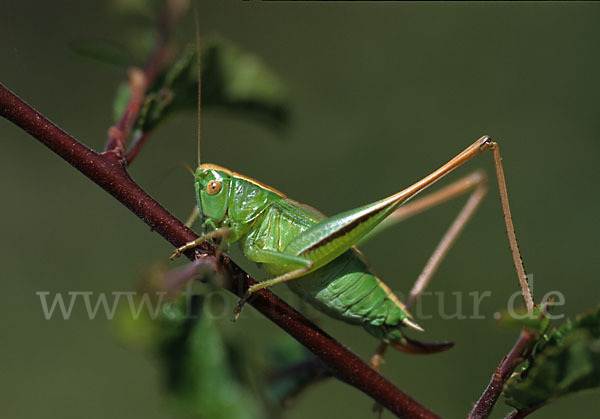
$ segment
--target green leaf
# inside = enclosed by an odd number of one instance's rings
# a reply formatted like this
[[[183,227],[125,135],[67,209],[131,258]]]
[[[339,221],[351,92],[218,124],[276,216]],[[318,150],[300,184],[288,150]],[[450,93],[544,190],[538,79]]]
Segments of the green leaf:
[[[243,52],[230,43],[215,37],[202,41],[202,109],[217,108],[229,113],[256,120],[276,128],[282,128],[288,121],[288,104],[286,92],[278,78],[254,55]],[[146,133],[177,112],[197,109],[197,65],[195,45],[189,45],[171,67],[160,75],[150,90],[137,121],[136,129]]]
[[[139,285],[138,299],[133,301],[134,312],[130,300],[122,300],[116,318],[116,331],[122,341],[150,352],[158,362],[162,370],[167,394],[172,406],[186,416],[202,418],[240,418],[277,417],[283,407],[288,405],[290,400],[311,384],[331,374],[317,358],[290,336],[284,335],[274,341],[247,341],[240,336],[238,327],[225,334],[207,313],[210,306],[205,307],[203,297],[198,294],[185,294],[172,301],[164,295],[165,284],[182,279],[190,280],[198,271],[185,269],[168,270],[167,266],[161,263],[153,266],[145,272]],[[216,289],[208,287],[211,292]]]
[[[204,315],[202,297],[193,294],[190,298],[183,297],[173,301],[162,301],[156,319],[151,319],[147,310],[143,310],[139,318],[133,320],[129,307],[123,307],[117,319],[120,335],[130,343],[140,343],[157,355],[165,378],[167,394],[173,408],[187,417],[214,419],[227,419],[231,418],[252,419],[264,417],[261,406],[253,396],[237,381],[227,349],[215,325],[209,316]],[[154,306],[160,302],[154,300]]]
[[[131,91],[127,82],[123,82],[118,85],[117,90],[113,104],[113,119],[116,124],[123,114],[126,108],[131,96]]]
[[[550,300],[536,306],[531,314],[527,313],[526,309],[516,313],[503,312],[499,320],[499,325],[506,328],[517,329],[526,328],[541,335],[545,333],[549,327],[551,318],[550,315],[552,313],[554,300]]]
[[[186,315],[185,298],[165,307],[170,312],[163,318],[161,328],[165,330],[167,338],[162,340],[160,352],[167,368],[169,393],[176,407],[187,413],[191,412],[202,418],[260,418],[258,404],[236,381],[229,365],[224,344],[217,329],[210,318],[202,314],[201,299],[196,296],[192,301],[192,316]],[[173,334],[173,328],[179,332]]]
[[[594,389],[600,387],[600,306],[594,310],[583,314],[573,321],[567,321],[559,329],[554,329],[540,340],[520,373],[513,374],[504,387],[504,395],[508,404],[518,409],[536,409],[560,397],[584,390]]]

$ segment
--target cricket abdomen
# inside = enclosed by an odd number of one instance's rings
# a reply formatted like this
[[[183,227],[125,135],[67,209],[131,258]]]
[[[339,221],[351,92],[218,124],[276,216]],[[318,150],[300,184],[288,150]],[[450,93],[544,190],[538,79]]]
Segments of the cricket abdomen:
[[[359,253],[354,250],[349,250],[333,261],[319,269],[303,277],[287,282],[290,289],[319,310],[348,323],[360,325],[377,338],[390,343],[402,344],[404,339],[401,329],[403,320],[410,317],[402,304],[392,292],[371,272]]]

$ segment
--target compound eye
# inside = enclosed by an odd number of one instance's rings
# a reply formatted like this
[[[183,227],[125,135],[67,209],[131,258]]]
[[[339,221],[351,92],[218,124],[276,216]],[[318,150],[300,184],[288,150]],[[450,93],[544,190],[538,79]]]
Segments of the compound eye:
[[[213,180],[208,183],[208,184],[206,188],[206,191],[208,195],[215,195],[220,192],[220,191],[222,187],[222,183],[218,181],[214,180]]]

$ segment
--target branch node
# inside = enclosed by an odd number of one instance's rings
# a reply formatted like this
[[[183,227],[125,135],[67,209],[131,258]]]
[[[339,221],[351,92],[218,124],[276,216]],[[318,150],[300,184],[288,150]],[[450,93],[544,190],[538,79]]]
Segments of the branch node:
[[[473,408],[469,415],[469,419],[481,419],[488,418],[494,406],[501,394],[506,381],[511,375],[516,367],[525,360],[531,344],[538,334],[527,329],[523,329],[520,334],[519,337],[509,353],[503,357],[498,366],[495,370],[487,387]]]

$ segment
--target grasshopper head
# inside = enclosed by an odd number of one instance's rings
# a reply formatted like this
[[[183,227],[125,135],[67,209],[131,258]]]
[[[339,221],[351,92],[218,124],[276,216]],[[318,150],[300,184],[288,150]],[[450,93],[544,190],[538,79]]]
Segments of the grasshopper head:
[[[220,226],[225,219],[227,212],[229,200],[229,191],[231,182],[232,172],[219,166],[211,164],[202,164],[197,169],[195,173],[195,189],[200,212],[205,225],[210,220],[215,227]]]

